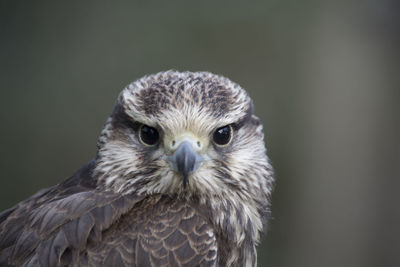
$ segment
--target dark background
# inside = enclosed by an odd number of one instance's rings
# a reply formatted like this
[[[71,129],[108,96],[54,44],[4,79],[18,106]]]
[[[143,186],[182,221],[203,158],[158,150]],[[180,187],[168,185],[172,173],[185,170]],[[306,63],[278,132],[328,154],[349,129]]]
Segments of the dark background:
[[[0,6],[0,153],[0,208],[5,209],[43,188],[58,183],[95,155],[97,138],[123,86],[144,75],[170,69],[198,71],[205,70],[224,75],[243,86],[254,99],[257,115],[263,120],[268,151],[276,171],[277,184],[273,197],[273,219],[259,249],[259,266],[400,266],[399,160],[400,156],[400,65],[399,61],[400,1],[379,0],[359,1],[299,1],[269,0],[259,2],[205,1],[1,1]]]

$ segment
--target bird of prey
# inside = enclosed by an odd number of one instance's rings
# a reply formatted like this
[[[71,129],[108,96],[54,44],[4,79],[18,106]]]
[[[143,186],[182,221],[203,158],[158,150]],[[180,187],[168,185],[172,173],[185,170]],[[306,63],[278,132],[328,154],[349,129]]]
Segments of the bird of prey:
[[[187,72],[167,71],[144,77],[128,85],[120,94],[111,115],[108,119],[98,141],[96,157],[70,177],[54,187],[44,189],[13,207],[0,213],[0,266],[257,266],[256,247],[265,228],[270,212],[270,196],[274,181],[272,169],[264,146],[262,126],[259,119],[253,114],[253,104],[245,90],[225,77],[206,72]]]

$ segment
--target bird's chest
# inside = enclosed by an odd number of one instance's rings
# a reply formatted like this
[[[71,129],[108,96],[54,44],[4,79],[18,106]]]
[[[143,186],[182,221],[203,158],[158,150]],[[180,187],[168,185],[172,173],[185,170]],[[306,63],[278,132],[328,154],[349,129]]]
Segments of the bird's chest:
[[[88,248],[88,262],[94,264],[107,265],[111,264],[137,266],[176,266],[180,265],[189,266],[194,266],[202,263],[208,266],[216,266],[218,249],[213,227],[206,218],[193,207],[183,201],[179,201],[166,197],[156,196],[144,200],[123,216],[110,228],[103,233],[103,242],[100,244],[94,244]]]

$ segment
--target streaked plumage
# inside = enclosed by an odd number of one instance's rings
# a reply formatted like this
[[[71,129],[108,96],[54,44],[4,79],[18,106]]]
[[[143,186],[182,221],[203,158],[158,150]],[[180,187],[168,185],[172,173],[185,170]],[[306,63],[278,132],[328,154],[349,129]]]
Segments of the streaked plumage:
[[[273,184],[272,170],[265,152],[262,128],[259,120],[253,113],[252,101],[241,87],[224,77],[205,72],[182,72],[168,71],[144,77],[129,85],[122,91],[99,139],[97,156],[65,181],[51,188],[42,190],[35,195],[0,214],[0,265],[31,266],[256,266],[256,246],[269,216],[269,199]]]

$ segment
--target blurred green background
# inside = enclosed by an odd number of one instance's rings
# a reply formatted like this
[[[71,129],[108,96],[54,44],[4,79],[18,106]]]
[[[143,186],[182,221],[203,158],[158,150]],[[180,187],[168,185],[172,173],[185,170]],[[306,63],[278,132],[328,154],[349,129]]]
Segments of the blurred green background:
[[[247,1],[1,1],[0,6],[0,87],[0,170],[0,208],[5,209],[43,188],[58,183],[95,155],[97,138],[120,90],[130,82],[144,75],[170,69],[198,71],[205,70],[224,75],[243,86],[254,99],[256,112],[264,124],[268,153],[275,167],[277,183],[273,198],[273,219],[259,249],[259,266],[400,266],[400,174],[399,170],[400,158],[400,60],[400,3],[394,0],[338,1],[301,1],[267,0],[257,2]]]

